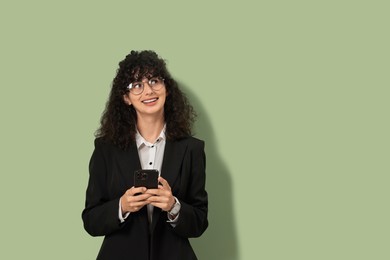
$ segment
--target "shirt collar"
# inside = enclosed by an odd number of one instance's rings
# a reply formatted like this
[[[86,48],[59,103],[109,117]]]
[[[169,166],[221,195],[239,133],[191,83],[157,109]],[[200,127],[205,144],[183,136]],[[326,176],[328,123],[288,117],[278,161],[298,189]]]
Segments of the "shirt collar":
[[[145,140],[139,132],[137,128],[135,139],[136,137],[136,144],[138,149],[143,145],[150,146],[156,143],[160,142],[166,138],[165,134],[166,124],[164,124],[164,126],[162,130],[157,138],[154,143],[151,143]]]

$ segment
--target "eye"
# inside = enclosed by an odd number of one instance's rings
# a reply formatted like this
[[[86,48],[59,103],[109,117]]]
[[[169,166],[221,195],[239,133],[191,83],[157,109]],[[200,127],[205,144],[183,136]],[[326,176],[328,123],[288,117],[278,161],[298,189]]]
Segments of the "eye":
[[[142,83],[140,82],[135,82],[131,84],[130,88],[133,89],[141,89],[142,87]]]
[[[159,78],[152,78],[149,80],[149,84],[152,85],[156,85],[160,83],[161,82]]]

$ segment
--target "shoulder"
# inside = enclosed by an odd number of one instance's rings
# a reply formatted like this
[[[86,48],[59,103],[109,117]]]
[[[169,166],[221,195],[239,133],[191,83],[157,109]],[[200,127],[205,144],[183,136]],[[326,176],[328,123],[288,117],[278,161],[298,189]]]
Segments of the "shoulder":
[[[191,136],[178,140],[179,143],[186,145],[190,148],[199,149],[204,149],[205,143],[204,141],[195,137]]]
[[[136,144],[134,143],[129,144],[129,146],[125,149],[123,149],[116,144],[112,141],[106,138],[102,137],[97,137],[94,141],[95,151],[97,150],[105,153],[120,154],[128,154],[129,152],[132,153],[136,152]]]
[[[106,138],[102,137],[97,137],[94,141],[95,150],[98,149],[96,150],[110,151],[114,151],[118,150],[119,151],[124,151],[115,144],[110,140]]]
[[[112,142],[111,142],[106,139],[102,137],[97,137],[94,141],[95,150],[96,149],[102,148],[103,149],[113,145]]]

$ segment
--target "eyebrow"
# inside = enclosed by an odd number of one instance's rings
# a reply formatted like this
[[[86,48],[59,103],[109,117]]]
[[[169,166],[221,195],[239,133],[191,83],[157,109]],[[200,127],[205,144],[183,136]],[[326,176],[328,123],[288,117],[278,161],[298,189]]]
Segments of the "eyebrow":
[[[149,75],[145,75],[141,78],[143,79],[135,78],[133,78],[132,82],[131,80],[132,83],[136,82],[140,82],[144,79],[151,80],[149,79],[156,78],[163,78],[160,76],[158,76],[150,74]]]
[[[153,77],[157,77],[154,75],[155,70],[154,68],[151,68],[144,70],[141,74],[140,69],[135,70],[132,75],[131,77],[134,82],[142,80],[139,78],[147,78],[149,79]]]

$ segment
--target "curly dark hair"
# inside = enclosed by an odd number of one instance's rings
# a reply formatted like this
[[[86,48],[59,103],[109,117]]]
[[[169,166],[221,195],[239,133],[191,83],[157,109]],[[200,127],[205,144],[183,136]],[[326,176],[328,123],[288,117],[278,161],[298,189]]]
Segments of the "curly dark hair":
[[[123,95],[128,92],[127,87],[131,82],[141,80],[145,77],[160,77],[164,79],[167,95],[164,107],[164,117],[166,125],[165,133],[167,140],[178,140],[192,135],[192,127],[196,117],[196,113],[185,95],[179,88],[177,83],[171,76],[166,67],[166,62],[153,51],[132,51],[119,64],[116,76],[113,81],[111,91],[104,111],[102,115],[100,128],[96,131],[95,136],[100,137],[104,140],[111,142],[125,151],[130,144],[135,143],[137,115],[133,106],[127,105],[124,101]]]

